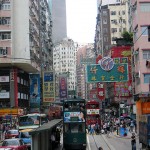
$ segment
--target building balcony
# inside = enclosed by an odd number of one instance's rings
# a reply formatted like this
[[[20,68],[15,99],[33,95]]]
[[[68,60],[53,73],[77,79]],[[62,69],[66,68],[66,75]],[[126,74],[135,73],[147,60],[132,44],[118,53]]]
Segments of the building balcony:
[[[0,10],[1,17],[11,17],[11,11],[9,10]]]

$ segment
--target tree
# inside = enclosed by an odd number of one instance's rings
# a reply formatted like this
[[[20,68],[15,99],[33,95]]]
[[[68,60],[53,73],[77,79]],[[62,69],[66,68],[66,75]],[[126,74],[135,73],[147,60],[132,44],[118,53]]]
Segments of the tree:
[[[127,43],[130,42],[128,43],[133,43],[133,33],[125,31],[122,33],[123,40],[124,39]]]

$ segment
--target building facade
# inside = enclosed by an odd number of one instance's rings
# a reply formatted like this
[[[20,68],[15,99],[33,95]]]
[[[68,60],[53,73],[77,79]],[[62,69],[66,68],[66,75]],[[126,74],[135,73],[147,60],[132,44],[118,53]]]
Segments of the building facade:
[[[52,8],[52,15],[53,29],[52,34],[53,32],[52,36],[53,34],[53,42],[55,43],[59,42],[65,38],[67,37],[67,32],[66,17],[66,0],[51,0],[52,4],[51,6]]]
[[[29,88],[30,84],[29,79],[29,73],[38,73],[42,70],[47,70],[52,69],[52,41],[51,34],[52,36],[51,16],[48,5],[46,0],[35,1],[29,0],[25,1],[15,0],[2,0],[0,3],[0,103],[2,107],[29,107],[29,98],[30,100],[29,92]]]
[[[73,40],[68,38],[64,38],[63,40],[59,42],[54,45],[53,56],[53,64],[55,73],[56,81],[56,97],[60,98],[59,97],[59,75],[67,75],[67,79],[68,95],[69,97],[74,96],[76,89],[76,57],[77,45]]]

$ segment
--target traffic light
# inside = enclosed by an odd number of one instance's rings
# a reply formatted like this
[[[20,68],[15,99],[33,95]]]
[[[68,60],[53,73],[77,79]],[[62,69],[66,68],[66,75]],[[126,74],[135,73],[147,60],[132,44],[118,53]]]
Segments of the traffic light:
[[[148,42],[150,42],[150,26],[148,26]]]

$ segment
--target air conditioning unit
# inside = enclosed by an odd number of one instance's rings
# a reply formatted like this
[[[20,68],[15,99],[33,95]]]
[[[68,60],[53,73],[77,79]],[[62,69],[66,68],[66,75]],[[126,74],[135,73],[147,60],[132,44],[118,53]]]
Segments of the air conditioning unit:
[[[135,78],[140,78],[140,72],[135,72],[134,75]]]
[[[133,55],[138,55],[139,54],[139,50],[138,52],[137,50],[133,52]]]

